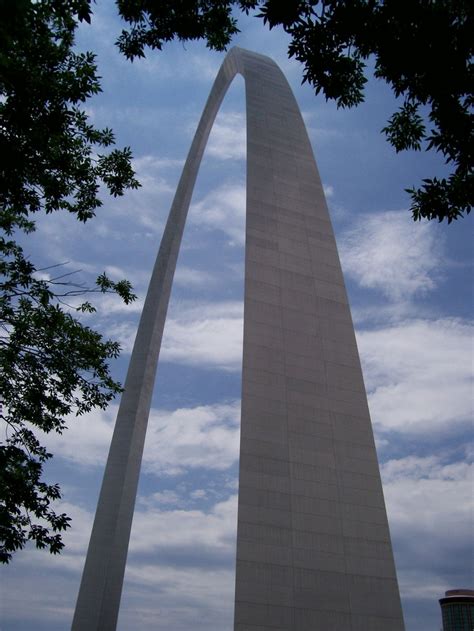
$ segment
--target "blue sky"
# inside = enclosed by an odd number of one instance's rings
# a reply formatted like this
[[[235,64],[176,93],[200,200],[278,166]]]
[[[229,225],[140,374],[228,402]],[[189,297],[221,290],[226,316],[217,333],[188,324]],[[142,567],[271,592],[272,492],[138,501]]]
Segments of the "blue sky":
[[[396,106],[386,85],[371,80],[365,104],[353,111],[338,110],[301,83],[301,66],[286,58],[287,37],[280,31],[267,32],[256,18],[243,18],[234,44],[271,56],[284,70],[303,113],[326,191],[350,297],[378,449],[407,631],[435,631],[441,627],[438,600],[446,589],[472,586],[472,366],[472,219],[445,225],[412,222],[404,189],[445,170],[438,155],[409,153],[397,156],[379,132]],[[154,396],[123,593],[119,630],[232,631],[242,323],[245,175],[245,124],[243,79],[235,79],[211,134],[198,180],[177,269]],[[106,199],[97,217],[85,226],[64,215],[49,216],[39,220],[37,233],[25,243],[34,261],[44,266],[62,262],[82,280],[90,283],[104,268],[113,278],[129,277],[140,299],[129,308],[110,296],[97,300],[98,313],[86,318],[88,324],[121,341],[124,353],[111,369],[123,381],[145,292],[174,190],[197,123],[223,54],[208,51],[202,43],[174,43],[131,64],[119,55],[113,44],[121,28],[112,2],[97,3],[92,25],[81,28],[78,46],[96,51],[104,92],[86,105],[94,124],[114,128],[118,146],[131,145],[142,188],[118,200]],[[64,488],[60,509],[71,515],[74,524],[65,537],[66,548],[59,557],[27,547],[2,574],[4,630],[58,631],[69,628],[117,406],[112,404],[107,411],[70,419],[68,433],[44,439],[55,455],[47,474]]]

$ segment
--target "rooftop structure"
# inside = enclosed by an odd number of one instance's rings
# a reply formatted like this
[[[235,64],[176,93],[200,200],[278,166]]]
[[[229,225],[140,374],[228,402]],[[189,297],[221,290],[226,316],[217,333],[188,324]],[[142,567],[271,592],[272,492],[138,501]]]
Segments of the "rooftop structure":
[[[474,590],[464,589],[454,589],[445,592],[445,597],[441,598],[439,601],[441,607],[443,624],[443,631],[473,631],[474,627]]]

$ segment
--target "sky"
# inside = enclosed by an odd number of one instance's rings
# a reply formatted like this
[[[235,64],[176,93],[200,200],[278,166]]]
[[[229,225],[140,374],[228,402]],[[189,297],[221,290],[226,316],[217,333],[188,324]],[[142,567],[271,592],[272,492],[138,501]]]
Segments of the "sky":
[[[420,184],[422,178],[445,173],[440,156],[410,152],[396,155],[379,131],[397,106],[386,84],[370,80],[365,103],[354,110],[340,110],[301,84],[302,66],[286,57],[288,39],[281,30],[267,31],[257,18],[242,16],[233,44],[270,56],[280,65],[291,85],[306,123],[327,196],[351,304],[376,440],[407,631],[437,631],[442,627],[438,600],[448,588],[473,587],[472,340],[472,218],[452,224],[412,223],[406,188]],[[233,618],[242,335],[245,202],[245,111],[243,79],[235,78],[212,130],[196,186],[178,264],[166,326],[145,449],[118,626],[119,631],[231,631]],[[25,242],[25,249],[40,268],[59,263],[89,285],[104,269],[113,279],[130,278],[139,299],[128,307],[112,296],[97,297],[97,313],[83,318],[87,324],[122,342],[122,356],[110,366],[114,376],[123,382],[147,285],[176,185],[204,104],[224,54],[209,51],[203,43],[171,43],[131,64],[113,46],[122,26],[111,1],[95,4],[92,24],[81,26],[77,48],[96,52],[103,92],[85,105],[94,125],[113,127],[119,147],[131,145],[141,188],[120,199],[106,198],[96,218],[85,225],[60,214],[39,219],[37,232]],[[2,573],[2,631],[60,631],[70,628],[94,512],[117,409],[116,402],[107,409],[69,420],[66,434],[45,436],[45,443],[55,455],[46,472],[49,480],[61,483],[63,497],[57,508],[73,517],[62,554],[54,556],[27,546]]]

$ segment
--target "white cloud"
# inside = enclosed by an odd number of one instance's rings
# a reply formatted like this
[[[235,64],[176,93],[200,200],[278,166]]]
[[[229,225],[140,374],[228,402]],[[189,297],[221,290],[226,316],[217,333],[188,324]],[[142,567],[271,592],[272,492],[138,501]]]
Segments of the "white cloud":
[[[320,107],[314,102],[310,110],[305,109],[301,112],[307,131],[312,143],[313,147],[319,147],[325,143],[332,143],[343,138],[347,139],[347,130],[344,130],[337,126],[338,120],[325,109]],[[351,135],[358,133],[353,129]]]
[[[399,551],[397,560],[399,579],[403,596],[409,598],[435,599],[440,597],[444,590],[454,586],[456,580],[463,581],[462,566],[458,560],[460,554],[469,555],[472,550],[472,537],[473,519],[472,496],[474,466],[466,462],[446,462],[439,456],[418,457],[407,456],[383,464],[381,470],[384,481],[384,491],[393,538]]]
[[[473,330],[472,324],[461,320],[445,318],[433,321],[423,320],[412,320],[384,328],[358,332],[358,340],[369,397],[369,401],[373,422],[383,430],[396,430],[422,432],[449,428],[456,422],[466,422],[472,418],[472,354],[471,350]]]
[[[159,240],[175,189],[175,183],[168,170],[165,178],[158,157],[146,156],[135,161],[137,174],[142,186],[137,190],[127,191],[123,197],[113,198],[103,190],[101,196],[104,205],[96,211],[96,217],[85,224],[78,222],[74,215],[67,213],[56,213],[52,215],[37,214],[37,230],[25,240],[27,254],[32,257],[39,268],[66,262],[66,271],[80,270],[82,274],[75,275],[71,280],[86,282],[89,286],[94,284],[95,277],[107,267],[126,269],[125,277],[129,279],[131,271],[148,255],[144,251],[144,237],[155,237],[157,250]],[[56,270],[42,270],[54,275],[61,272],[61,267]]]
[[[184,159],[175,159],[167,157],[164,158],[148,154],[133,159],[132,164],[133,168],[142,176],[145,174],[154,174],[159,173],[160,170],[164,168],[170,168],[179,167],[184,165]]]
[[[222,471],[232,466],[238,458],[240,411],[240,402],[235,402],[172,410],[151,410],[144,452],[144,471],[160,474],[173,475],[182,473],[189,469],[201,468]],[[80,417],[69,419],[68,428],[62,435],[54,434],[43,435],[41,439],[48,449],[57,456],[71,463],[83,466],[105,466],[118,407],[114,404],[105,411],[96,410]],[[170,496],[163,496],[162,499],[170,499]]]
[[[246,155],[246,129],[245,116],[237,112],[223,112],[218,115],[211,131],[206,151],[206,155],[224,160],[231,159],[245,159]]]
[[[237,371],[241,369],[242,355],[243,317],[243,305],[239,302],[220,302],[216,303],[206,303],[188,306],[184,302],[177,306],[166,322],[164,332],[161,355],[162,360],[190,365],[218,367],[226,370]]]
[[[332,198],[334,195],[334,190],[333,186],[329,185],[327,185],[323,187],[324,193],[326,198]]]
[[[238,459],[240,427],[240,405],[238,401],[230,404],[200,406],[193,408],[184,408],[171,411],[152,411],[145,445],[144,458],[145,471],[158,474],[175,475],[182,473],[187,469],[203,468],[222,471],[232,466]]]
[[[120,212],[130,218],[131,212],[138,222],[156,235],[162,232],[175,190],[176,185],[162,175],[163,161],[157,156],[146,155],[133,161],[136,169],[136,175],[141,185],[139,189],[128,193],[126,197],[114,201],[114,213]]]
[[[107,323],[106,332],[107,338],[113,339],[119,343],[121,351],[121,355],[130,354],[132,352],[137,330],[137,323],[135,322],[121,320],[111,323]]]
[[[148,563],[137,566],[129,564],[126,571],[123,603],[118,628],[125,630],[138,628],[151,631],[157,628],[180,631],[226,631],[232,629],[235,585],[235,572],[233,566],[220,568],[165,566],[157,560],[156,565]]]
[[[231,628],[235,585],[235,554],[237,515],[237,495],[232,495],[228,499],[213,506],[208,511],[196,510],[175,510],[169,511],[151,510],[135,513],[131,537],[131,547],[125,580],[124,593],[131,601],[131,607],[124,609],[134,624],[145,615],[143,628],[156,628],[157,620],[163,628],[211,630],[216,631]]]
[[[174,278],[174,282],[181,286],[188,287],[199,287],[208,286],[215,283],[215,277],[207,271],[197,269],[178,265]]]
[[[102,318],[107,318],[112,315],[120,314],[125,316],[142,312],[144,303],[144,299],[139,297],[131,303],[127,304],[116,294],[109,294],[100,296],[100,299],[94,302],[97,312],[91,316],[91,319],[96,320],[98,314]],[[134,284],[133,291],[137,290]]]
[[[98,466],[105,465],[118,407],[111,404],[106,410],[95,410],[78,417],[71,415],[66,420],[68,429],[62,434],[52,432],[48,434],[40,434],[40,440],[55,457],[60,457],[71,463],[87,466]]]
[[[202,199],[191,206],[190,215],[189,219],[192,223],[203,226],[210,230],[219,230],[225,233],[229,237],[231,245],[236,245],[243,246],[245,242],[245,224],[246,190],[244,185],[236,184],[226,184],[211,192]]]
[[[207,496],[207,492],[203,489],[198,489],[194,491],[189,495],[194,499],[202,499],[206,497]]]
[[[316,127],[307,124],[308,132],[309,135],[314,138],[316,142],[314,144],[318,145],[324,141],[329,142],[335,139],[340,139],[345,137],[346,135],[344,131],[335,127],[322,127],[320,126]]]
[[[60,554],[54,557],[56,566],[61,569],[76,573],[82,571],[85,556],[91,533],[94,515],[84,507],[69,501],[61,500],[53,504],[54,511],[59,514],[64,513],[71,518],[70,527],[62,533],[62,539],[65,545]],[[26,548],[16,556],[14,563],[37,569],[43,566],[51,568],[51,557],[47,551],[37,551],[33,545],[28,544]],[[63,497],[68,494],[68,489],[62,486]]]
[[[346,274],[353,277],[362,287],[379,290],[392,300],[408,299],[427,292],[435,287],[440,274],[444,250],[442,242],[433,225],[427,222],[414,224],[407,211],[391,211],[359,216],[356,225],[343,235],[339,243],[342,263]]]
[[[230,628],[233,609],[235,578],[235,550],[237,519],[237,498],[234,494],[206,510],[162,510],[159,493],[150,498],[138,498],[138,508],[134,515],[119,626],[123,628],[136,628],[138,619],[142,629],[154,629],[158,619],[164,628],[220,631],[224,628]],[[63,535],[66,545],[61,554],[55,557],[53,567],[50,555],[29,548],[17,558],[15,568],[25,572],[18,580],[12,571],[2,585],[5,620],[16,619],[20,605],[24,619],[32,621],[39,615],[42,620],[63,621],[65,625],[70,623],[91,530],[93,514],[74,504],[62,502],[57,507],[73,518],[72,527]],[[24,598],[24,586],[31,587],[31,596]],[[198,612],[200,621],[192,623]]]
[[[153,506],[153,507],[165,505],[179,505],[182,501],[182,499],[178,493],[169,489],[167,489],[162,491],[156,492],[151,495],[145,497],[141,496],[137,498],[139,505],[147,507]]]
[[[151,554],[158,551],[166,550],[169,555],[172,551],[180,556],[186,554],[194,556],[198,549],[200,554],[206,553],[210,562],[212,556],[220,558],[224,555],[230,558],[234,551],[236,529],[237,523],[237,495],[233,495],[224,501],[214,505],[210,511],[173,509],[165,511],[156,507],[143,511],[139,510],[135,513],[130,542],[130,553],[140,553]],[[141,577],[139,565],[136,569],[137,578]]]
[[[136,64],[136,72],[142,73],[153,77],[154,82],[158,76],[161,81],[165,79],[172,79],[173,81],[190,79],[202,81],[207,83],[214,80],[222,62],[222,57],[218,54],[200,53],[189,51],[186,55],[186,61],[181,63],[177,62],[174,56],[158,55],[150,55],[140,60],[140,63]]]
[[[181,557],[202,555],[209,566],[218,561],[220,565],[224,559],[232,562],[235,549],[235,542],[237,523],[237,495],[233,494],[211,506],[208,510],[176,507],[164,509],[164,505],[183,504],[183,498],[171,490],[146,496],[139,496],[134,516],[130,540],[130,553],[135,555],[144,553],[148,556],[158,552]],[[56,557],[57,563],[61,568],[73,571],[82,571],[84,557],[88,547],[94,514],[90,511],[72,502],[62,500],[54,504],[58,513],[66,513],[71,519],[71,526],[62,535],[65,546],[60,556]],[[48,555],[36,553],[31,545],[17,558],[20,563],[30,564],[34,555],[40,563],[48,563]],[[142,563],[138,562],[135,569],[136,581],[140,581],[141,576],[147,582],[140,570]],[[65,487],[62,495],[67,495],[69,491],[78,491]],[[194,566],[192,559],[188,565]]]

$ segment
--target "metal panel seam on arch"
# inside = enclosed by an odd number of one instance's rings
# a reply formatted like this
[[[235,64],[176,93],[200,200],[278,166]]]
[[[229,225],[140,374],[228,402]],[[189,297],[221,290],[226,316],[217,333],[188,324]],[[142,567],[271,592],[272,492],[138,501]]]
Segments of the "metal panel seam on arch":
[[[235,614],[235,631],[403,631],[404,626],[379,470],[359,358],[337,250],[322,187],[305,126],[290,87],[277,65],[270,58],[234,47],[226,56],[210,93],[183,170],[157,256],[134,345],[102,485],[72,627],[73,631],[113,631],[116,627],[145,435],[164,325],[179,248],[196,177],[212,125],[229,84],[238,72],[245,79],[247,118],[247,191],[243,362]]]

